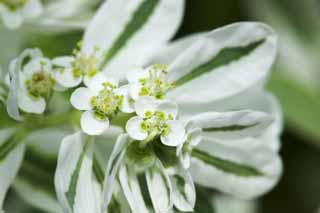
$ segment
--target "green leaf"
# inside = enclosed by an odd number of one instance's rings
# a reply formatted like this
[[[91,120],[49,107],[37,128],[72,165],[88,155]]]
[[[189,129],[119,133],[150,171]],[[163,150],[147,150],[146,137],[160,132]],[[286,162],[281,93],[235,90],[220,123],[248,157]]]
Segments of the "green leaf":
[[[265,40],[261,40],[256,42],[252,43],[247,46],[242,47],[226,48],[222,50],[208,62],[194,69],[188,74],[176,81],[176,86],[180,86],[186,83],[187,83],[197,77],[213,70],[221,66],[230,64],[231,63],[238,60],[243,57],[244,57],[249,54],[261,45]]]
[[[124,30],[119,36],[114,43],[110,49],[106,51],[106,54],[103,62],[101,66],[102,67],[106,66],[119,52],[127,43],[134,35],[136,33],[142,28],[152,14],[156,7],[160,1],[161,0],[144,0],[134,13],[132,18],[125,27]]]
[[[320,147],[320,133],[319,129],[320,125],[320,95],[312,92],[297,82],[287,78],[277,73],[275,73],[272,77],[268,87],[276,96],[279,99],[284,112],[285,117],[288,126],[296,130],[300,134],[309,138],[310,140],[305,141],[311,142]]]
[[[263,176],[264,174],[258,170],[252,167],[227,160],[217,157],[200,150],[196,149],[194,149],[192,153],[192,156],[202,161],[207,164],[217,168],[218,169],[222,171],[227,173],[231,173],[238,176],[246,177],[250,177]]]
[[[69,187],[67,192],[65,194],[68,200],[69,204],[72,207],[74,205],[76,192],[77,185],[79,177],[80,171],[86,152],[88,149],[90,142],[87,140],[84,145],[83,149],[78,161],[75,169],[72,174]]]

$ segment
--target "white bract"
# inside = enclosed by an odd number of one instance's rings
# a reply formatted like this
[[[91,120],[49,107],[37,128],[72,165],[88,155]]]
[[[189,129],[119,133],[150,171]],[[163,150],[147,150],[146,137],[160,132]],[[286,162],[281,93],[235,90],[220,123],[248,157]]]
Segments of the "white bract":
[[[10,84],[17,86],[17,103],[20,109],[25,112],[30,113],[40,114],[44,112],[46,108],[48,102],[52,96],[53,92],[61,89],[54,78],[51,64],[50,60],[46,58],[40,53],[35,55],[34,55],[29,58],[22,55],[18,58],[12,61],[10,67]],[[28,60],[26,64],[22,64],[24,60]],[[19,82],[15,82],[16,79]]]
[[[72,105],[79,110],[85,111],[81,117],[81,124],[82,130],[86,133],[90,135],[99,135],[103,133],[109,126],[110,119],[115,116],[121,111],[123,112],[127,112],[128,101],[125,94],[125,90],[122,88],[118,88],[118,84],[115,80],[106,77],[101,73],[94,77],[91,83],[86,87],[81,87],[75,90],[72,95],[70,100]]]
[[[178,146],[184,142],[185,130],[183,124],[177,118],[178,113],[178,109],[177,105],[172,102],[166,101],[161,101],[148,97],[138,99],[135,103],[135,110],[138,116],[133,117],[128,121],[126,125],[126,129],[128,133],[132,139],[142,141],[149,142],[159,137],[161,141],[164,145],[171,146]]]
[[[0,3],[0,14],[3,21],[5,25],[9,28],[17,28],[23,23],[24,19],[32,19],[37,17],[41,15],[43,11],[43,6],[40,0],[1,0]]]

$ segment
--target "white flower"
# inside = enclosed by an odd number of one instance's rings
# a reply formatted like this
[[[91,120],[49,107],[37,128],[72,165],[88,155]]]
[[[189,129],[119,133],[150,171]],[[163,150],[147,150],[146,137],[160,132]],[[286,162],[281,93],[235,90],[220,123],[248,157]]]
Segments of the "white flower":
[[[153,97],[157,99],[164,99],[166,92],[174,87],[174,84],[169,82],[167,78],[168,70],[167,65],[156,64],[145,69],[143,70],[135,70],[128,73],[127,78],[130,84],[130,95],[133,100],[139,99],[140,97],[149,96]]]
[[[97,49],[91,54],[87,54],[81,51],[74,51],[74,56],[67,56],[55,58],[52,62],[55,67],[56,67],[55,71],[55,75],[58,82],[65,87],[68,88],[76,87],[83,81],[87,87],[90,83],[90,82],[98,72],[99,67],[99,63],[97,54],[98,50]]]
[[[135,104],[135,108],[137,115],[129,120],[126,125],[126,129],[131,138],[136,140],[149,142],[159,137],[162,143],[168,146],[178,146],[184,142],[185,130],[183,124],[178,120],[176,120],[178,112],[178,106],[172,102],[166,101],[159,101],[153,98],[147,97],[138,99]]]
[[[41,15],[43,11],[43,6],[40,0],[2,0],[0,3],[0,14],[2,18],[4,23],[8,28],[13,28],[11,29],[17,28],[21,25],[25,18],[26,19],[31,19]]]
[[[11,74],[18,75],[17,90],[17,103],[19,108],[23,111],[29,113],[42,114],[45,110],[48,102],[52,96],[53,92],[61,89],[55,80],[52,71],[51,64],[50,60],[42,56],[42,53],[31,58],[25,65],[21,64],[23,60],[28,58],[22,56],[22,58],[13,60],[10,65]],[[13,78],[16,77],[11,75],[10,84],[14,84]]]
[[[111,118],[116,115],[120,111],[124,112],[128,112],[127,107],[128,103],[127,94],[126,96],[127,90],[123,87],[118,88],[118,84],[115,80],[106,77],[101,73],[94,77],[91,83],[86,87],[81,87],[75,90],[72,95],[70,100],[72,105],[77,109],[85,111],[82,115],[81,120],[81,124],[82,130],[86,133],[90,135],[99,135],[109,128],[110,117]]]

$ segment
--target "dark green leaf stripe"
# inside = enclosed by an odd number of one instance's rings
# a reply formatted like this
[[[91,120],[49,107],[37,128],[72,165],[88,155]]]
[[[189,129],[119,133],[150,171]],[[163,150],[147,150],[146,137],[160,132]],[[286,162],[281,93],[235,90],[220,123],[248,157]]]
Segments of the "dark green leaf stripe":
[[[219,127],[209,128],[203,128],[203,131],[207,132],[211,132],[226,131],[239,131],[254,127],[260,124],[258,123],[254,123],[256,124],[246,125],[235,125]]]
[[[20,142],[20,140],[14,135],[10,137],[5,141],[5,142],[0,145],[0,162],[6,158],[9,153],[15,149]]]
[[[220,158],[207,153],[197,149],[193,149],[192,156],[202,161],[207,164],[211,165],[222,171],[227,173],[231,173],[238,176],[247,177],[263,176],[264,174],[258,170],[252,167],[244,165]]]
[[[101,185],[102,186],[104,179],[104,174],[103,170],[100,165],[96,157],[97,156],[94,156],[93,161],[93,170],[96,177],[98,181]]]
[[[71,207],[72,208],[74,204],[76,192],[77,185],[81,168],[82,164],[83,161],[90,142],[88,141],[87,140],[84,146],[81,154],[78,161],[75,169],[71,177],[71,179],[68,191],[65,194],[69,203]]]
[[[209,61],[206,63],[194,69],[189,73],[178,80],[176,82],[176,86],[180,86],[190,81],[199,76],[209,72],[221,66],[230,64],[231,63],[238,60],[243,57],[250,54],[253,51],[261,45],[264,41],[265,40],[261,40],[259,41],[258,41],[243,47],[227,48],[223,49],[215,56]]]
[[[112,198],[108,207],[107,213],[121,213],[121,205],[119,201],[118,201],[113,195]]]
[[[115,41],[113,45],[111,47],[106,53],[104,60],[101,66],[102,67],[106,66],[119,52],[127,43],[144,25],[146,23],[160,1],[161,0],[144,0],[141,4],[133,14],[132,18],[127,24],[124,29],[124,30]]]
[[[188,199],[185,189],[186,183],[183,177],[182,177],[178,175],[174,175],[173,178],[175,184],[179,192],[181,193],[185,200],[189,200]]]

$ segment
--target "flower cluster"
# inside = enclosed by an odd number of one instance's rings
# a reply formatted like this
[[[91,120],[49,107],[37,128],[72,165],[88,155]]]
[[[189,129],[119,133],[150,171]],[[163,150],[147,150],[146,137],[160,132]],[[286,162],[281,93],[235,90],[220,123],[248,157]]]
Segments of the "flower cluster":
[[[104,3],[86,29],[83,40],[71,55],[47,59],[38,49],[28,49],[11,63],[3,91],[0,95],[4,97],[8,115],[0,117],[9,125],[4,127],[6,136],[0,139],[0,162],[4,159],[4,168],[11,167],[10,174],[3,178],[4,193],[0,192],[0,202],[15,177],[27,145],[24,141],[40,130],[41,150],[49,139],[43,131],[67,131],[59,145],[58,161],[54,178],[55,189],[59,204],[51,196],[39,195],[42,201],[32,200],[35,205],[50,212],[82,213],[113,212],[131,212],[135,213],[154,212],[164,213],[174,211],[189,212],[195,210],[196,196],[196,187],[194,183],[242,198],[254,198],[265,193],[275,185],[281,174],[281,161],[278,154],[281,125],[281,114],[275,99],[262,88],[276,54],[276,37],[271,29],[265,24],[248,22],[233,24],[223,28],[177,41],[168,43],[179,25],[183,9],[184,0],[144,0],[134,1],[110,0]],[[121,14],[124,3],[128,9],[128,14]],[[39,153],[48,153],[52,149],[47,147]],[[8,7],[6,0],[0,2]],[[26,185],[20,182],[20,187]]]

